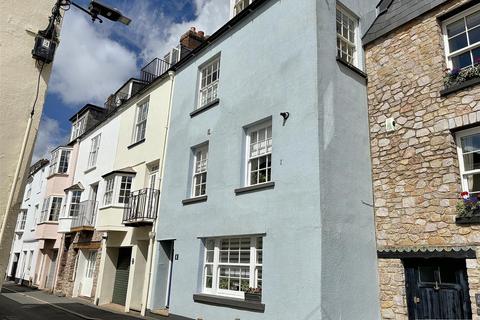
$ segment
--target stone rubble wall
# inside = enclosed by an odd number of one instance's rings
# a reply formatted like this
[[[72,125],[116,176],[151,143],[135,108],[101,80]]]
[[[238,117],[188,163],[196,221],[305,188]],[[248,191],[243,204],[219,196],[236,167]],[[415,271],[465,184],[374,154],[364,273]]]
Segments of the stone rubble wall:
[[[480,85],[461,90],[444,97],[439,96],[443,87],[443,78],[447,69],[441,25],[436,17],[467,1],[450,1],[444,5],[414,20],[366,46],[366,68],[368,76],[368,94],[375,215],[378,249],[404,247],[433,246],[480,246],[480,226],[461,226],[455,224],[456,206],[461,190],[456,144],[452,129],[468,125],[480,124]],[[399,278],[403,271],[400,260],[379,259],[379,275],[381,283],[381,294],[382,314],[385,319],[406,319],[406,308],[400,298],[405,296],[405,284]],[[476,314],[474,294],[480,292],[480,271],[477,263],[467,260],[468,274],[474,319],[480,319]],[[385,120],[391,117],[395,119],[397,126],[394,132],[386,133]],[[394,273],[398,273],[397,280]]]

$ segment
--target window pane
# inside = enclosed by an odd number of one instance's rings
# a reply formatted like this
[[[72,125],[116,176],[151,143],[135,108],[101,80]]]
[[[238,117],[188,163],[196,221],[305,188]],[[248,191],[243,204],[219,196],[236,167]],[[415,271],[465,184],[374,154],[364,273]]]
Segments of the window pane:
[[[467,26],[470,30],[471,29],[480,25],[480,11],[478,11],[466,17],[466,20]]]
[[[473,59],[474,59],[474,63],[480,63],[479,58],[480,60],[480,48],[478,48],[473,50],[472,49]]]
[[[435,271],[434,267],[430,266],[422,266],[418,268],[419,272],[420,281],[423,282],[435,282],[435,277],[434,275]]]
[[[207,240],[206,242],[206,246],[207,250],[214,250],[214,240]]]
[[[456,276],[456,272],[455,268],[450,267],[445,265],[442,265],[440,268],[440,282],[443,283],[448,283],[453,284],[458,283],[457,277]]]
[[[461,144],[462,152],[465,153],[480,150],[480,134],[474,134],[469,136],[463,137],[461,139]]]
[[[472,63],[471,59],[470,52],[466,52],[466,53],[453,57],[452,58],[453,67],[456,68],[463,68],[471,65]]]
[[[469,174],[463,176],[466,178],[468,187],[468,191],[471,192],[475,193],[480,191],[480,174]]]
[[[469,39],[470,45],[472,45],[480,41],[480,27],[478,27],[469,31],[468,32]]]
[[[453,52],[468,46],[466,33],[462,33],[462,34],[456,36],[450,39],[449,40],[449,44],[450,52]]]
[[[450,24],[446,26],[448,37],[451,37],[457,35],[462,32],[465,31],[465,25],[464,20],[463,18],[459,20]]]
[[[214,252],[213,251],[209,251],[208,253],[207,251],[206,261],[210,263],[213,263],[214,256]]]

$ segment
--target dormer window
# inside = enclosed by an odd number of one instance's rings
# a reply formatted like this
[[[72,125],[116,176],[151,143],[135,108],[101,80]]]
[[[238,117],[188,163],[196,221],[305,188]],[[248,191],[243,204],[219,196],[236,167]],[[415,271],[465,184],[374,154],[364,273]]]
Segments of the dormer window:
[[[242,11],[255,0],[235,0],[235,2],[233,10],[233,14],[236,15],[240,13]]]
[[[52,153],[49,170],[49,176],[55,174],[66,174],[68,170],[69,163],[71,150],[69,149],[57,149]]]
[[[86,115],[84,115],[84,116],[80,118],[75,122],[73,124],[72,129],[70,142],[71,141],[75,139],[84,133],[86,128]]]

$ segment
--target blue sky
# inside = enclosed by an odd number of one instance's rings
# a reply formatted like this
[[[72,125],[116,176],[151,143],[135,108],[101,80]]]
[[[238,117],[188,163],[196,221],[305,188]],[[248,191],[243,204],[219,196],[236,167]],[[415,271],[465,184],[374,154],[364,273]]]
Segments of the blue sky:
[[[192,26],[210,35],[228,20],[229,0],[103,0],[102,3],[119,9],[123,14],[132,19],[132,23],[127,26],[104,19],[103,23],[92,23],[88,16],[72,6],[66,13],[63,23],[59,48],[56,53],[33,157],[33,161],[49,156],[48,152],[58,145],[66,143],[70,132],[70,117],[87,103],[93,103],[101,106],[110,93],[115,92],[122,83],[132,76],[137,76],[141,67],[156,57],[161,57],[178,43],[180,36]],[[77,0],[76,3],[88,8],[89,0]]]

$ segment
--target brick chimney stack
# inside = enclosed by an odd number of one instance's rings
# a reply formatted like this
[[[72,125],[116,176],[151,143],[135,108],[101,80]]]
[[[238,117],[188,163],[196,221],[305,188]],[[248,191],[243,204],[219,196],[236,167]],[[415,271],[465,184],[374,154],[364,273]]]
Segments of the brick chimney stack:
[[[191,27],[189,31],[182,35],[180,39],[180,43],[185,47],[191,50],[193,50],[205,41],[207,37],[205,35],[203,31],[199,31],[197,32],[195,27]]]

